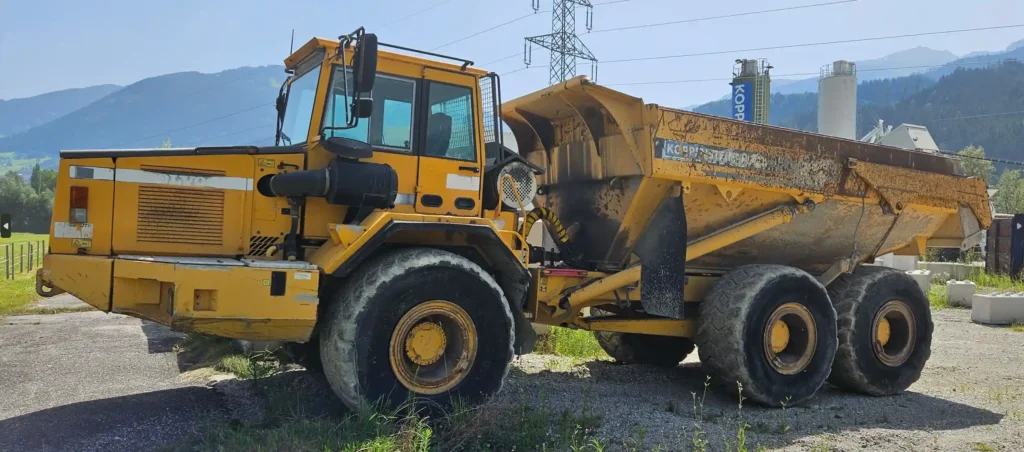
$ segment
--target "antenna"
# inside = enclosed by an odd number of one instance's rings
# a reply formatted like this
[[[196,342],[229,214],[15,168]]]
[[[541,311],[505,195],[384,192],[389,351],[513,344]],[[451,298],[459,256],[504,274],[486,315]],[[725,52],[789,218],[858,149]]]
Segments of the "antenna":
[[[290,46],[289,55],[293,53],[294,51],[294,35],[295,31],[293,28],[291,32],[291,37]]]

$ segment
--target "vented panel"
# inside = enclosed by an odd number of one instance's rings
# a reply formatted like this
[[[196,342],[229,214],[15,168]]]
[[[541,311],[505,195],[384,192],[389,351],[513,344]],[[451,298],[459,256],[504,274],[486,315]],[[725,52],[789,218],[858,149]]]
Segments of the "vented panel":
[[[221,245],[223,236],[224,206],[224,194],[222,190],[146,185],[139,185],[137,242],[172,243],[203,245]]]
[[[265,256],[267,251],[272,247],[278,243],[278,237],[268,236],[252,236],[250,240],[250,249],[247,255],[254,256]]]

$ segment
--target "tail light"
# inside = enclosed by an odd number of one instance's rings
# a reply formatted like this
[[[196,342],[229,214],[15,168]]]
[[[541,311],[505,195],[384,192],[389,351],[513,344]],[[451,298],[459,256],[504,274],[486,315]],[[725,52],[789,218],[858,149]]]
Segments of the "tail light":
[[[80,186],[72,186],[70,189],[70,209],[69,222],[74,223],[87,223],[88,192],[88,187]]]

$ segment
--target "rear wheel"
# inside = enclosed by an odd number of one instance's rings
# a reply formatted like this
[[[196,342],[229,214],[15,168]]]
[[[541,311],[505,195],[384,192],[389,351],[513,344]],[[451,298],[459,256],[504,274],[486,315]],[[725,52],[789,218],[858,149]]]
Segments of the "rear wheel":
[[[772,406],[798,403],[811,397],[826,381],[836,350],[836,315],[824,287],[810,275],[796,268],[773,265],[750,265],[735,269],[717,282],[701,305],[700,317],[696,340],[701,361],[707,371],[729,385],[740,384],[745,397],[757,403]]]
[[[411,398],[424,399],[441,408],[450,406],[456,398],[472,402],[495,393],[501,388],[513,355],[513,320],[508,303],[493,278],[477,265],[455,254],[435,249],[406,249],[385,254],[360,268],[337,292],[320,335],[320,349],[324,372],[334,391],[350,408],[361,408],[375,403],[396,406]]]
[[[918,380],[930,353],[930,345],[933,328],[928,299],[914,280],[903,272],[883,267],[860,267],[855,272],[841,276],[829,286],[829,292],[835,302],[839,329],[839,346],[829,381],[837,387],[874,396],[891,395],[901,393]]]

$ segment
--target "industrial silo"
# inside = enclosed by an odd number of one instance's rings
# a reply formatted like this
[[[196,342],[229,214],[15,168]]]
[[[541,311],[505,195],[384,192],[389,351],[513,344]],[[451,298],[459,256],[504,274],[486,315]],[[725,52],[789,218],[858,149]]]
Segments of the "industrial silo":
[[[733,74],[731,100],[733,118],[761,124],[769,124],[770,86],[770,69],[772,68],[765,59],[737,59],[734,67]]]
[[[849,139],[856,139],[857,90],[856,69],[855,63],[843,59],[822,67],[819,80],[818,99],[818,130],[820,134]]]

